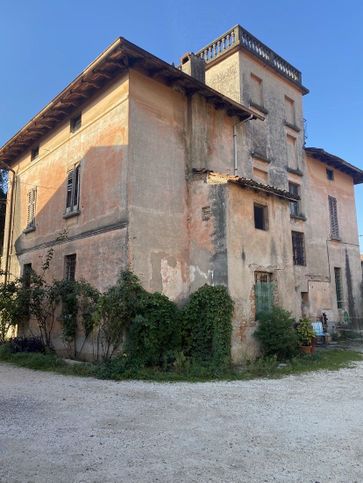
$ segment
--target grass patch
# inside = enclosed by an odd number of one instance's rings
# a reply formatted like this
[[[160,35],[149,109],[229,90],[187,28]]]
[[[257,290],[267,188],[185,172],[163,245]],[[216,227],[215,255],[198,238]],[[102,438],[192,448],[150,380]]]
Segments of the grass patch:
[[[354,351],[337,349],[333,350],[320,351],[313,355],[302,355],[294,358],[284,364],[280,364],[275,358],[262,358],[240,369],[220,370],[205,366],[197,365],[189,367],[180,371],[148,368],[133,368],[127,367],[122,359],[115,359],[107,363],[87,363],[67,364],[64,360],[53,354],[27,353],[10,353],[6,346],[1,346],[0,351],[0,361],[11,363],[17,366],[37,370],[59,373],[59,374],[86,377],[93,377],[101,379],[122,380],[141,380],[165,382],[176,382],[180,381],[199,382],[217,380],[249,380],[259,378],[277,378],[289,375],[298,374],[321,370],[338,370],[342,368],[354,367],[354,362],[363,361],[363,355]]]

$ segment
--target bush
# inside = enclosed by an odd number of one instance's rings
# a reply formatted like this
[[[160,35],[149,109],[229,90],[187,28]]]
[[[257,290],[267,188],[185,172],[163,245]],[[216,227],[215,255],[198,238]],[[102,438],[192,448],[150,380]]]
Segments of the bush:
[[[293,328],[294,321],[288,311],[278,307],[275,307],[269,312],[262,313],[259,318],[259,324],[257,329],[254,334],[257,339],[261,344],[262,351],[265,356],[276,356],[278,360],[283,360],[291,358],[297,353],[298,347],[298,340],[296,332]]]
[[[200,363],[208,363],[215,367],[225,367],[230,365],[231,353],[231,344],[233,303],[225,287],[221,286],[211,286],[205,285],[191,295],[189,302],[185,308],[183,314],[183,350],[186,355],[191,357],[193,361]]]
[[[181,350],[181,331],[180,314],[176,304],[168,299],[165,295],[158,293],[149,293],[145,292],[139,307],[139,312],[132,322],[128,334],[126,348],[129,355],[134,361],[137,360],[141,365],[148,366],[168,366],[174,361],[176,352]]]
[[[128,271],[121,273],[116,285],[112,287],[106,292],[99,297],[94,315],[94,319],[98,328],[98,342],[97,355],[101,347],[102,353],[102,358],[106,360],[111,358],[115,352],[119,349],[124,340],[125,334],[129,328],[133,320],[139,313],[145,291],[142,287],[137,277]]]
[[[45,353],[45,346],[43,342],[40,337],[17,337],[10,339],[5,343],[8,347],[10,352],[13,353],[23,352],[32,353]]]

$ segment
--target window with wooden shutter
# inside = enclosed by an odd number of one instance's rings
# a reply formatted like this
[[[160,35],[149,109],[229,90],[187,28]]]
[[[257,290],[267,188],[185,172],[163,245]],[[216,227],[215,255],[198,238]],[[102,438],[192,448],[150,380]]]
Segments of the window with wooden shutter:
[[[273,304],[273,295],[274,287],[272,281],[272,274],[267,272],[255,272],[255,304],[256,320],[259,316],[262,313],[271,311]]]
[[[335,282],[336,290],[336,296],[338,310],[343,308],[343,290],[342,283],[341,268],[337,267],[334,267]]]
[[[336,198],[335,198],[331,196],[328,197],[329,202],[329,206],[330,228],[330,234],[332,239],[340,239],[339,232],[338,218],[337,207],[337,202]]]
[[[33,188],[28,192],[27,197],[27,228],[35,228],[35,219],[36,207],[37,189]]]
[[[68,173],[67,182],[66,205],[66,214],[78,212],[79,208],[80,179],[80,167],[78,164],[73,170]]]

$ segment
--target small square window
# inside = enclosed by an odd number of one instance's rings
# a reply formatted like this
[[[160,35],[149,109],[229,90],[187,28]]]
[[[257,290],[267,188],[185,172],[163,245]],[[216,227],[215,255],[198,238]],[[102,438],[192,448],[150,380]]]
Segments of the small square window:
[[[82,117],[81,113],[78,113],[78,114],[70,119],[70,131],[73,133],[79,130],[81,126],[82,122]]]
[[[74,281],[75,279],[76,265],[76,254],[73,254],[65,256],[65,271],[64,276],[65,280],[70,281]]]
[[[328,180],[333,181],[334,179],[334,171],[332,169],[328,168],[326,168],[326,172],[327,178]]]
[[[34,147],[31,151],[31,160],[34,160],[39,157],[39,146]]]
[[[264,230],[268,230],[268,210],[267,206],[262,205],[254,203],[254,218],[255,228],[257,229]]]

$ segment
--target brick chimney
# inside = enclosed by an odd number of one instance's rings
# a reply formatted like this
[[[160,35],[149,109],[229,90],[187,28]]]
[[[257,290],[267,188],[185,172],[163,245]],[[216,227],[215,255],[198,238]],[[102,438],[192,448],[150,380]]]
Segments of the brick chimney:
[[[181,58],[181,70],[187,74],[191,76],[204,83],[205,83],[205,60],[197,56],[193,53],[185,53]]]

